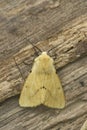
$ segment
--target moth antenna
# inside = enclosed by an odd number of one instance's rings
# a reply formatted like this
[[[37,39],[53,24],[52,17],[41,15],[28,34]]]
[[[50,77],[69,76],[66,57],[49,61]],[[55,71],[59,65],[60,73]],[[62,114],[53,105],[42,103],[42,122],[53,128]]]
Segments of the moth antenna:
[[[25,81],[25,80],[22,73],[20,68],[17,63],[15,57],[13,57],[13,58],[15,62],[15,64],[17,67],[23,80]]]
[[[54,49],[59,45],[57,45],[47,51],[49,54],[49,52]]]
[[[37,51],[38,50],[40,52],[42,52],[40,48],[39,48],[31,42],[29,41],[31,40],[28,40],[31,45],[32,45],[35,52],[38,57],[39,55]]]

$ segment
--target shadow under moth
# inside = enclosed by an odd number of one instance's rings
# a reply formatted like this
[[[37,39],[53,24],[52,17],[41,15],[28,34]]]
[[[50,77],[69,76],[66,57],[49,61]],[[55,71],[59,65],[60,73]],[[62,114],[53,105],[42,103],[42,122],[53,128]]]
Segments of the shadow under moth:
[[[46,52],[42,52],[42,54],[37,57],[34,62],[34,64],[32,68],[32,70],[31,72],[27,78],[22,90],[19,101],[20,106],[25,107],[34,107],[39,105],[42,104],[49,107],[54,108],[64,108],[65,106],[65,99],[63,90],[58,76],[56,73],[55,66],[54,68],[53,60]]]

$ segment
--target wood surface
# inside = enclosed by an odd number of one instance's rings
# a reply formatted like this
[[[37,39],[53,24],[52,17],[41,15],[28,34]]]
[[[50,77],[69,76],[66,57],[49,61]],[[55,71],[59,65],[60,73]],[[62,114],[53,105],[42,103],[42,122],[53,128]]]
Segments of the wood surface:
[[[26,1],[24,0],[15,1],[10,0],[4,1],[6,0],[1,0],[0,3],[0,103],[0,130],[60,130],[79,130],[84,122],[87,118],[87,1],[85,0],[41,0],[35,0],[37,1],[31,0]],[[42,105],[35,108],[21,108],[18,103],[19,95],[20,93],[26,78],[31,70],[33,63],[34,59],[37,57],[37,53],[40,54],[40,50],[43,51],[47,51],[50,56],[54,59],[56,68],[62,84],[64,90],[66,101],[66,107],[61,110],[48,108]]]

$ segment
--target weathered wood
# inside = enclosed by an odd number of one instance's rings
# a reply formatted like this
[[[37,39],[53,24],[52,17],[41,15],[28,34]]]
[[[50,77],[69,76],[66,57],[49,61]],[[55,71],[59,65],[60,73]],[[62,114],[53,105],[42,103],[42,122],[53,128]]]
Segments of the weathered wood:
[[[9,0],[11,1],[0,0],[0,11],[1,9],[0,16],[0,102],[2,102],[0,108],[0,130],[23,130],[27,129],[32,130],[50,130],[48,129],[57,130],[79,130],[87,117],[87,10],[87,1],[83,0],[76,0],[72,1],[66,0],[37,0],[36,2],[31,0],[27,1],[23,0],[16,1]],[[49,51],[49,55],[54,58],[55,62],[55,66],[58,71],[64,90],[66,99],[66,107],[62,110],[52,109],[42,106],[35,108],[20,108],[18,104],[18,97],[12,97],[20,93],[25,80],[31,69],[34,59],[36,55],[34,48],[32,45],[33,44],[43,51]],[[30,65],[25,65],[24,62],[28,63]],[[7,101],[3,101],[10,97]],[[18,66],[21,70],[19,72]],[[40,54],[39,50],[36,51]]]
[[[51,55],[54,59],[55,57],[55,65],[57,69],[60,67],[62,67],[71,62],[81,57],[81,58],[86,55],[87,55],[87,18],[86,20],[83,16],[83,19],[78,20],[78,24],[77,21],[72,24],[72,27],[68,28],[68,30],[62,30],[62,32],[58,34],[58,35],[43,42],[38,42],[40,43],[35,44],[36,47],[36,44],[38,48],[45,51],[49,50],[49,55]],[[1,67],[0,72],[1,81],[0,86],[0,101],[2,101],[7,98],[12,96],[18,94],[23,85],[23,78],[24,80],[27,74],[28,76],[29,71],[31,67],[31,63],[32,63],[35,55],[34,54],[34,49],[33,49],[31,44],[28,45],[22,49],[17,53],[15,55],[9,56],[8,60],[4,59],[2,61],[0,67]],[[29,65],[30,64],[29,66],[27,66],[23,63],[27,61]],[[77,77],[83,73],[83,72],[77,74]],[[84,74],[86,74],[86,68],[85,66]],[[17,66],[18,65],[20,69],[20,72]],[[69,80],[73,81],[74,80],[69,78]],[[3,52],[3,47],[2,50]],[[45,50],[44,48],[45,46]],[[15,63],[16,61],[16,65]],[[65,82],[64,80],[63,82]],[[80,69],[79,70],[80,72]]]

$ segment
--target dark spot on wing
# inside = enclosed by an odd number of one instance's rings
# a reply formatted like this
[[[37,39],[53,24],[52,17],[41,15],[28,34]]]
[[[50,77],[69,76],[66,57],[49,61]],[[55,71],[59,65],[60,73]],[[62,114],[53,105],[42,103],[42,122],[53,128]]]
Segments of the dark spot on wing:
[[[27,88],[27,86],[24,87]]]
[[[44,86],[39,89],[46,89]]]
[[[58,90],[60,90],[60,87],[58,87]]]

